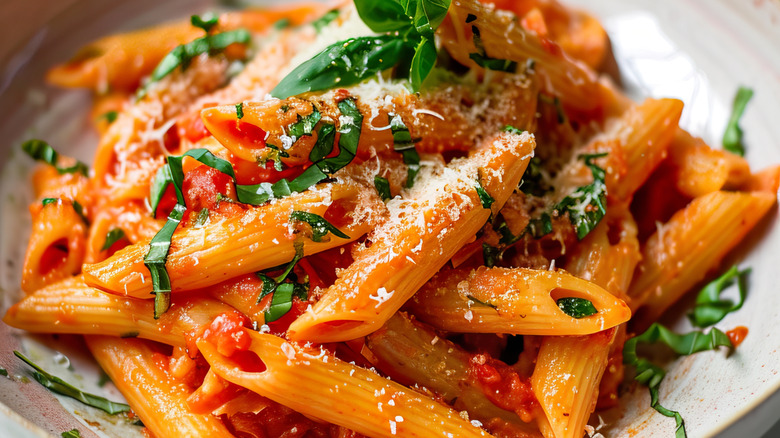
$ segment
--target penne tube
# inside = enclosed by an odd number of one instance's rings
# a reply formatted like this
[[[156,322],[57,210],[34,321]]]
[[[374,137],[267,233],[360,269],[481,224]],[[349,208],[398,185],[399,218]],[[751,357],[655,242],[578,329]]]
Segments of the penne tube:
[[[470,55],[477,52],[473,38],[472,26],[478,27],[486,53],[491,58],[508,60],[525,64],[527,60],[533,60],[535,64],[534,70],[540,77],[540,86],[545,91],[561,98],[566,107],[585,113],[599,113],[604,102],[602,86],[598,81],[597,74],[581,62],[573,59],[563,52],[557,44],[548,38],[539,38],[516,23],[512,15],[491,13],[488,7],[475,0],[453,0],[447,18],[438,31],[443,45],[452,56],[463,65],[476,66]],[[475,16],[476,20],[466,22],[468,16]]]
[[[366,337],[366,345],[377,361],[374,365],[381,371],[407,386],[418,385],[434,392],[445,400],[450,400],[457,411],[468,411],[469,418],[480,420],[490,430],[491,421],[496,418],[501,419],[503,427],[512,427],[517,433],[532,436],[538,433],[532,415],[536,403],[533,397],[516,397],[512,400],[518,400],[515,412],[498,406],[490,399],[495,394],[482,385],[477,377],[478,373],[480,355],[471,354],[452,342],[439,338],[436,333],[411,319],[403,313],[397,313],[380,329]],[[494,382],[498,388],[502,385],[507,386],[510,379],[500,382]],[[513,387],[523,387],[522,382],[514,382]],[[521,420],[521,415],[525,417],[525,421]]]
[[[584,434],[588,418],[595,408],[598,393],[599,383],[606,367],[610,346],[615,335],[616,329],[611,329],[589,336],[570,336],[546,337],[541,346],[531,380],[533,390],[546,415],[552,433],[545,434],[549,438],[581,438]]]
[[[695,138],[682,129],[678,129],[669,149],[669,159],[676,171],[676,184],[679,191],[692,198],[699,197],[718,190],[731,189],[742,186],[750,176],[750,169],[746,160],[739,156],[723,150],[712,149],[699,138]]]
[[[628,292],[633,310],[642,307],[637,323],[640,331],[654,321],[686,292],[705,277],[721,260],[758,222],[776,202],[776,194],[764,192],[729,192],[717,191],[695,199],[685,208],[679,211],[650,238],[645,245],[636,276]]]
[[[295,256],[295,240],[302,240],[304,255],[316,253],[357,239],[370,230],[376,217],[366,220],[364,206],[355,211],[358,197],[370,207],[380,202],[373,193],[368,194],[354,182],[338,182],[322,185],[303,193],[297,193],[259,207],[248,207],[240,214],[207,224],[200,228],[183,228],[174,234],[166,264],[173,291],[190,290],[217,284],[227,279],[284,264]],[[141,242],[124,248],[102,262],[84,266],[84,278],[88,285],[114,293],[139,298],[153,298],[151,275],[142,262],[149,248],[148,242]],[[295,234],[291,228],[290,216],[293,211],[299,210],[323,216],[333,202],[348,210],[343,219],[351,222],[337,227],[350,238],[346,239],[330,234],[319,242]]]
[[[780,165],[774,165],[751,175],[745,183],[740,188],[740,190],[747,191],[761,191],[776,194],[780,186]]]
[[[580,335],[596,333],[626,322],[631,316],[628,306],[597,285],[573,276],[563,271],[536,270],[520,268],[513,269],[481,267],[473,271],[457,269],[443,271],[426,284],[410,301],[407,309],[418,318],[438,329],[459,333],[504,333],[530,335]],[[589,300],[597,312],[593,315],[577,318],[568,315],[557,305],[557,300],[570,297]]]
[[[387,205],[392,217],[371,234],[372,245],[359,253],[353,264],[341,272],[338,279],[315,305],[291,324],[289,332],[291,339],[324,342],[354,339],[376,330],[397,310],[464,245],[506,201],[517,185],[533,153],[534,140],[528,133],[516,134],[504,132],[490,140],[484,148],[467,158],[454,160],[445,167],[424,168],[418,176],[418,181],[405,197],[392,199]],[[493,201],[487,209],[476,192],[478,183]]]
[[[45,205],[37,204],[31,207],[33,218],[32,232],[25,256],[22,274],[21,287],[24,292],[30,293],[40,288],[80,272],[86,251],[87,226],[82,217],[76,210],[75,204],[69,201],[59,199]]]
[[[158,319],[154,319],[153,303],[148,300],[137,300],[103,292],[85,285],[81,277],[72,277],[34,292],[9,308],[2,320],[8,325],[36,333],[52,333],[94,335],[108,335],[122,337],[138,337],[176,346],[187,346],[188,337],[210,322],[216,317],[227,312],[236,312],[231,307],[218,301],[206,298],[201,294],[191,294],[173,298],[171,309]]]
[[[197,342],[201,352],[214,371],[224,379],[248,389],[308,416],[321,419],[326,418],[333,423],[372,437],[444,437],[449,436],[466,437],[489,436],[486,432],[466,421],[456,411],[425,396],[363,368],[350,364],[330,355],[325,350],[304,349],[281,338],[240,328],[250,341],[244,353],[257,355],[251,361],[254,371],[246,370],[248,361],[239,361],[221,354],[215,346],[203,339]]]
[[[119,390],[146,427],[157,437],[211,437],[220,438],[233,436],[218,417],[208,414],[195,414],[188,409],[186,399],[192,391],[188,387],[174,380],[166,370],[169,357],[159,352],[151,343],[135,339],[122,339],[105,336],[86,336],[86,344],[97,361]]]

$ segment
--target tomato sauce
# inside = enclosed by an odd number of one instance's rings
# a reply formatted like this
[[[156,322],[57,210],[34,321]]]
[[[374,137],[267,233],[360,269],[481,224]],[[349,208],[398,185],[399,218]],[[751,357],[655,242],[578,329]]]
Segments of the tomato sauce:
[[[744,340],[748,334],[748,328],[744,326],[738,326],[733,329],[726,332],[726,334],[729,338],[735,348],[739,346]]]
[[[480,384],[487,398],[498,407],[515,412],[525,421],[530,421],[533,417],[533,412],[539,404],[531,388],[530,379],[520,376],[517,371],[505,364],[485,354],[475,354],[471,359],[468,371],[469,376]]]

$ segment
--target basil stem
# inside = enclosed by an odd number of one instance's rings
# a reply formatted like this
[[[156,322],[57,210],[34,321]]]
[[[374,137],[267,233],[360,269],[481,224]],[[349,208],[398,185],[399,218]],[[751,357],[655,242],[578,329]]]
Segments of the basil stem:
[[[750,268],[739,270],[735,264],[722,275],[708,284],[701,290],[697,296],[694,308],[688,316],[691,322],[694,326],[704,328],[715,324],[723,319],[727,314],[740,309],[743,304],[747,294],[747,277],[750,272]],[[720,299],[721,293],[736,281],[738,288],[738,300],[735,304],[731,299]]]

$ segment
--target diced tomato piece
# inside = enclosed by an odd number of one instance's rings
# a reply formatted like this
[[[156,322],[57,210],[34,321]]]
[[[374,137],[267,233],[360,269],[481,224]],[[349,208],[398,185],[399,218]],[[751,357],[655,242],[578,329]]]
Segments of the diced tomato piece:
[[[244,328],[248,323],[248,319],[243,315],[237,312],[226,312],[216,317],[203,333],[202,338],[216,346],[219,353],[228,357],[233,356],[235,352],[247,350],[251,344],[251,340]]]
[[[217,203],[217,194],[219,193],[225,198],[236,200],[235,186],[231,177],[209,166],[201,165],[189,171],[185,172],[182,187],[185,201],[188,208],[193,211],[199,211],[205,208],[214,209]]]

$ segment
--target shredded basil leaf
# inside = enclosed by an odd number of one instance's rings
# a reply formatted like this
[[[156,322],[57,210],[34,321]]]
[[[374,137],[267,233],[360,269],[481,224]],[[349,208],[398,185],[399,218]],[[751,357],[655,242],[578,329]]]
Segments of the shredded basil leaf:
[[[127,332],[120,334],[120,338],[134,338],[139,336],[141,334],[137,331],[129,331],[131,332]]]
[[[185,70],[195,57],[204,54],[214,54],[222,51],[232,44],[248,44],[251,40],[251,34],[245,29],[237,29],[215,34],[210,34],[174,48],[157,66],[151,75],[148,82],[138,90],[137,99],[143,98],[151,85],[159,81],[170,74],[178,68]]]
[[[101,248],[101,251],[105,251],[109,249],[112,245],[121,239],[125,237],[125,234],[123,230],[119,228],[114,228],[107,232],[104,244]]]
[[[742,86],[738,90],[733,102],[732,112],[725,130],[722,141],[724,149],[740,156],[744,156],[745,150],[742,142],[743,132],[739,124],[739,122],[745,110],[747,105],[754,93],[752,89]]]
[[[42,205],[45,206],[52,203],[56,203],[60,200],[57,198],[44,198],[42,201]]]
[[[32,139],[22,143],[22,150],[35,160],[43,162],[52,166],[56,169],[59,174],[78,173],[88,177],[88,166],[78,160],[73,166],[67,167],[58,167],[57,165],[59,154],[45,141],[37,139]]]
[[[481,34],[478,28],[474,25],[472,25],[473,40],[477,51],[476,53],[470,53],[469,58],[473,60],[478,65],[489,70],[500,71],[514,73],[517,71],[517,63],[514,61],[494,58],[487,56],[483,43],[481,39]]]
[[[525,194],[540,197],[546,195],[552,188],[546,183],[542,174],[542,160],[538,157],[533,157],[530,160],[519,185],[519,189]]]
[[[236,108],[236,112],[237,120],[241,120],[244,116],[243,107],[243,102],[240,102],[235,105]]]
[[[606,152],[598,154],[586,154],[579,157],[585,160],[585,165],[591,170],[594,180],[591,184],[577,188],[574,192],[559,202],[554,208],[562,214],[569,212],[569,218],[577,233],[578,240],[582,240],[601,220],[606,213],[606,186],[605,182],[606,174],[605,170],[593,163],[594,159],[606,156]]]
[[[264,323],[272,322],[280,318],[290,310],[292,306],[293,297],[297,296],[302,300],[307,299],[308,289],[308,284],[304,283],[285,282],[291,274],[294,267],[300,260],[303,256],[303,243],[299,241],[294,242],[296,254],[293,259],[287,265],[284,271],[278,276],[274,278],[262,273],[258,273],[258,277],[263,281],[261,292],[258,296],[257,304],[268,294],[273,294],[271,301],[268,307],[264,312]]]
[[[100,409],[112,415],[124,412],[129,412],[131,409],[129,405],[110,401],[102,397],[87,393],[78,389],[59,378],[48,373],[18,351],[14,351],[15,355],[27,364],[34,369],[33,376],[38,382],[48,389],[56,393],[73,398],[89,406]]]
[[[313,22],[312,21],[312,25],[315,29],[317,33],[320,33],[322,29],[338,17],[340,13],[338,9],[332,9],[326,13],[321,17]]]
[[[312,240],[315,242],[320,242],[329,232],[340,238],[349,239],[347,235],[342,232],[321,216],[316,214],[303,211],[295,210],[290,214],[290,222],[304,222],[310,225],[312,232]]]
[[[476,303],[480,305],[490,307],[497,310],[497,306],[491,303],[484,301],[478,299],[470,295],[467,295],[467,298],[471,301]]]
[[[111,123],[115,122],[118,117],[118,112],[114,110],[110,111],[108,111],[104,113],[98,117],[98,120],[106,120],[108,124],[113,124]]]
[[[284,17],[274,23],[273,28],[276,30],[281,30],[291,26],[291,22],[289,18],[288,17]]]
[[[8,376],[8,371],[4,368],[0,367],[0,375],[6,377]]]
[[[311,136],[317,123],[321,120],[321,112],[312,104],[312,112],[305,117],[297,116],[297,121],[290,125],[287,130],[288,135],[293,138],[293,142],[299,138],[305,136]]]
[[[150,272],[152,278],[153,292],[155,294],[154,311],[154,318],[157,319],[170,308],[170,297],[171,289],[170,278],[165,266],[171,243],[171,239],[186,210],[186,206],[182,204],[176,204],[163,227],[151,240],[148,253],[144,256],[144,264]]]
[[[666,373],[661,367],[653,364],[648,360],[637,355],[636,347],[638,343],[663,343],[673,350],[677,355],[688,355],[707,350],[715,350],[722,346],[727,347],[730,351],[734,348],[726,334],[714,328],[706,334],[700,331],[695,331],[682,335],[676,334],[658,323],[654,323],[642,334],[626,341],[623,350],[623,363],[635,367],[636,371],[635,380],[647,386],[651,396],[651,407],[663,415],[676,419],[676,438],[687,438],[684,422],[680,413],[663,407],[659,402],[659,387]]]
[[[194,15],[190,17],[191,24],[195,27],[202,29],[207,35],[218,23],[218,17],[211,13],[207,13],[202,16]]]
[[[713,325],[722,320],[727,314],[740,309],[743,304],[747,294],[747,278],[751,270],[750,268],[739,270],[735,264],[731,268],[718,278],[706,285],[698,294],[694,308],[688,316],[693,326],[703,328]],[[739,298],[736,303],[729,299],[721,299],[720,294],[735,282],[737,283]]]
[[[408,189],[413,186],[415,177],[419,171],[420,158],[414,144],[419,141],[412,138],[409,130],[399,115],[389,113],[388,115],[394,144],[393,146],[395,151],[401,153],[403,161],[407,166],[407,180],[405,185]]]
[[[578,319],[594,315],[598,312],[591,301],[583,298],[571,297],[566,297],[556,300],[556,303],[561,310],[567,315],[572,317]]]
[[[64,438],[81,438],[81,435],[78,429],[72,429],[72,430],[64,432],[61,433],[61,437]]]
[[[556,112],[557,120],[558,124],[564,124],[567,120],[565,112],[563,108],[561,100],[557,96],[553,97],[543,94],[539,94],[539,100],[545,103],[554,105]]]
[[[374,184],[377,191],[381,199],[384,201],[388,200],[392,198],[390,188],[389,181],[385,178],[375,174],[374,180]]]
[[[486,209],[490,209],[495,200],[487,191],[482,185],[478,179],[475,187],[483,208]]]
[[[519,135],[527,131],[515,127],[510,125],[505,125],[502,129],[503,132],[506,132]]]
[[[494,267],[497,260],[501,255],[501,250],[488,244],[483,242],[482,244],[484,265],[488,267]]]

